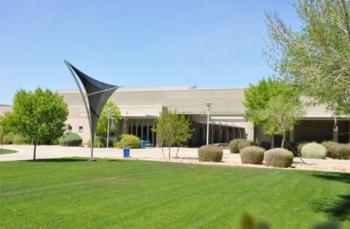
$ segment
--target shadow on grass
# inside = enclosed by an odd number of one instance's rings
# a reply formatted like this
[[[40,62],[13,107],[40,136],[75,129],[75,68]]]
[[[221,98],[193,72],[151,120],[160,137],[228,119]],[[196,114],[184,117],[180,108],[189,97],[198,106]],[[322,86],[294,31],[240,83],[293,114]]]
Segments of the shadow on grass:
[[[326,199],[322,199],[320,202],[314,203],[314,208],[327,214],[331,220],[340,221],[350,221],[350,192],[349,193],[349,194],[342,195],[338,195],[336,199],[332,198]],[[319,178],[343,183],[350,184],[350,174],[340,173],[329,173],[325,174],[313,174],[313,176]],[[349,186],[349,191],[350,191],[350,187]]]
[[[26,162],[76,162],[89,161],[89,159],[87,158],[51,158],[49,159],[42,159],[30,160],[26,160]]]
[[[313,176],[319,178],[333,181],[337,181],[345,183],[350,183],[350,174],[342,173],[329,173],[325,174],[313,174]]]
[[[26,162],[35,162],[33,163],[40,162],[53,162],[57,163],[78,162],[97,162],[101,161],[118,162],[130,162],[131,160],[110,159],[97,158],[94,160],[90,160],[90,158],[76,157],[72,158],[54,158],[42,159],[30,160],[26,160]]]

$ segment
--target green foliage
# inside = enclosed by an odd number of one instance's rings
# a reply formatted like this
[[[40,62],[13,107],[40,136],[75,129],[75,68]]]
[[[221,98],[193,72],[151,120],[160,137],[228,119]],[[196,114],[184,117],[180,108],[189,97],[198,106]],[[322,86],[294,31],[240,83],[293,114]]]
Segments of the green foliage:
[[[291,130],[297,122],[299,120],[303,117],[304,113],[303,105],[300,101],[295,99],[291,99],[287,97],[277,96],[270,99],[265,109],[260,111],[262,117],[266,120],[262,125],[262,129],[265,134],[272,135],[283,135],[282,148],[286,139],[286,132]]]
[[[229,144],[229,148],[231,153],[239,153],[242,149],[251,145],[251,142],[245,139],[235,139],[231,140]]]
[[[184,115],[180,114],[176,114],[176,112],[168,111],[164,111],[166,112],[162,112],[156,122],[156,126],[153,130],[157,135],[158,142],[161,144],[161,147],[182,146],[187,140],[191,138],[192,134],[191,123],[189,119]],[[170,157],[170,148],[169,150],[169,159]]]
[[[64,132],[64,122],[66,121],[68,114],[67,106],[62,97],[55,93],[49,90],[42,90],[41,88],[37,88],[34,92],[22,90],[20,90],[16,93],[13,106],[13,112],[6,115],[3,121],[5,125],[5,129],[29,139],[33,140],[34,146],[33,160],[36,156],[36,145],[41,141],[54,140],[61,136]]]
[[[293,153],[288,150],[281,148],[275,148],[267,151],[265,151],[264,156],[265,165],[275,167],[288,167],[292,165],[294,157]]]
[[[30,143],[30,140],[29,139],[24,137],[20,135],[12,135],[13,139],[12,138],[13,143],[11,144],[18,145],[25,145]]]
[[[349,75],[350,69],[350,60],[349,56],[350,50],[350,9],[348,0],[335,0],[331,1],[327,0],[296,0],[294,5],[301,21],[302,28],[295,32],[291,31],[290,27],[283,22],[277,14],[267,14],[267,21],[268,30],[271,38],[271,46],[268,55],[275,70],[300,88],[307,94],[313,96],[317,102],[324,103],[336,114],[345,114],[350,116],[350,79]]]
[[[262,164],[264,156],[265,149],[260,147],[254,146],[250,146],[241,150],[240,153],[241,160],[243,164]]]
[[[140,140],[137,136],[125,134],[124,133],[121,137],[120,141],[116,142],[114,146],[118,148],[122,148],[127,146],[132,149],[139,148],[140,148]]]
[[[261,125],[267,122],[267,118],[261,115],[262,111],[266,109],[270,100],[275,97],[280,96],[287,98],[291,100],[298,100],[300,92],[296,88],[289,84],[288,84],[281,80],[277,79],[273,79],[269,78],[269,79],[261,79],[257,85],[250,85],[248,89],[245,90],[245,99],[244,101],[245,111],[244,115],[246,119],[252,122],[256,126]]]
[[[106,142],[102,137],[96,136],[94,140],[94,148],[102,148],[106,147]],[[88,144],[88,146],[91,147],[91,142],[89,139]]]
[[[303,146],[301,150],[302,157],[307,158],[320,159],[324,159],[326,156],[327,150],[323,145],[313,142],[312,143],[308,143]]]
[[[30,140],[22,136],[16,134],[10,133],[6,133],[8,134],[4,134],[3,137],[2,142],[3,140],[3,144],[7,144],[22,145],[29,144],[30,142]]]
[[[339,143],[337,143],[333,141],[323,141],[321,144],[325,147],[327,151],[326,156],[328,157],[332,157],[332,154],[334,154],[336,146]]]
[[[82,139],[78,134],[71,132],[69,132],[63,135],[63,136],[59,138],[59,144],[65,146],[80,146],[82,143]]]
[[[203,162],[208,161],[218,162],[222,161],[223,153],[223,148],[211,145],[207,145],[200,147],[198,150],[198,159]]]
[[[110,114],[110,117],[113,116],[113,120],[112,122],[110,118],[110,132],[115,132],[117,129],[117,124],[122,120],[122,116],[119,108],[113,101],[109,100],[106,104],[101,113],[99,119],[96,132],[97,135],[102,135],[107,133],[108,125],[108,114]]]

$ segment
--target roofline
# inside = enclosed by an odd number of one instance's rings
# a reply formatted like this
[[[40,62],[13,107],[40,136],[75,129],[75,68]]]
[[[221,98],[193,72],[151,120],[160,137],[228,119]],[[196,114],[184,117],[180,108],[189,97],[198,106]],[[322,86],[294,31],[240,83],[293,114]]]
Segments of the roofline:
[[[248,88],[242,87],[238,87],[236,88],[198,88],[180,89],[168,89],[170,90],[164,89],[159,90],[155,89],[143,90],[142,89],[138,90],[137,89],[133,90],[118,90],[118,89],[113,93],[120,93],[139,92],[153,92],[172,91],[209,91],[220,90],[224,91],[231,90],[235,90],[239,91],[240,90],[244,90]],[[77,90],[78,91],[66,91],[68,92],[57,90],[56,92],[60,94],[78,94],[81,93]]]

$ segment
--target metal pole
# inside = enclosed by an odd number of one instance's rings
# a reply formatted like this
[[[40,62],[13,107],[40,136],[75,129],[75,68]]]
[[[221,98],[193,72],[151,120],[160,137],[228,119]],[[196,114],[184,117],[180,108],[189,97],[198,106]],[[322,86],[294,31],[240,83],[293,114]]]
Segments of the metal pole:
[[[209,133],[210,123],[209,125],[210,119],[210,112],[211,102],[207,102],[206,104],[208,109],[207,110],[207,132],[206,145],[209,145]]]
[[[108,124],[107,125],[107,148],[109,148],[109,143],[110,129],[110,111],[108,111],[108,115],[107,120]]]

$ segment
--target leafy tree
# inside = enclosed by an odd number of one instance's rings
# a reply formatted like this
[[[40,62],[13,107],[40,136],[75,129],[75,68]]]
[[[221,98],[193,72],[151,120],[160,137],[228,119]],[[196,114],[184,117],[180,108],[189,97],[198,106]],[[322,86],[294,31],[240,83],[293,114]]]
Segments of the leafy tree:
[[[267,52],[270,61],[276,71],[292,82],[297,85],[306,93],[314,97],[317,102],[326,104],[331,111],[337,115],[343,114],[350,116],[350,16],[350,6],[348,0],[296,0],[294,6],[300,18],[302,27],[299,31],[292,31],[290,27],[285,24],[276,13],[271,13],[267,15],[267,23],[269,34],[271,38],[271,46]]]
[[[176,114],[176,112],[166,111],[161,113],[161,114],[156,122],[156,127],[152,130],[157,133],[157,138],[160,142],[162,149],[167,146],[169,149],[168,155],[170,159],[171,147],[175,145],[179,147],[190,138],[191,138],[191,134],[192,130],[190,127],[190,120],[183,115]]]
[[[18,90],[14,98],[13,111],[14,112],[6,114],[3,121],[5,128],[12,132],[31,139],[34,145],[33,160],[36,160],[36,147],[39,141],[46,141],[48,138],[53,140],[63,135],[64,131],[65,122],[67,118],[68,114],[67,104],[66,104],[61,96],[49,90],[45,90],[38,88],[34,91]]]
[[[262,113],[260,114],[266,121],[262,125],[262,129],[265,134],[272,135],[282,135],[283,137],[281,148],[283,148],[286,137],[286,133],[294,128],[294,126],[297,122],[299,120],[303,117],[304,113],[303,104],[298,100],[292,100],[287,97],[281,95],[271,98],[267,104],[266,108],[260,111]]]
[[[100,116],[97,127],[96,134],[101,136],[102,135],[106,133],[107,133],[108,125],[108,114],[112,115],[114,119],[111,121],[110,126],[110,132],[115,132],[117,129],[117,124],[122,120],[122,116],[120,110],[116,104],[113,101],[109,100],[104,107],[100,115]]]
[[[274,79],[270,78],[266,79],[260,80],[258,84],[254,85],[250,85],[249,87],[245,92],[245,96],[244,105],[246,109],[244,115],[246,119],[252,122],[256,126],[262,125],[267,121],[266,117],[261,115],[261,111],[265,110],[267,106],[270,99],[276,97],[280,95],[294,101],[299,100],[300,93],[296,88],[290,85],[279,79]]]

